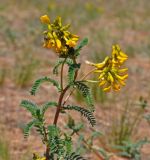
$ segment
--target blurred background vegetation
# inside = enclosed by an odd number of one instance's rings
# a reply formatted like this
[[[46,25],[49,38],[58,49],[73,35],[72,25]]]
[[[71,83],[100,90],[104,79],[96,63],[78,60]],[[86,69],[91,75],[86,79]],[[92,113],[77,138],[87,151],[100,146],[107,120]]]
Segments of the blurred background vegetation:
[[[26,91],[30,89],[31,85],[36,78],[41,76],[50,74],[52,70],[52,66],[55,62],[56,56],[49,50],[42,48],[42,34],[43,28],[39,21],[39,17],[44,14],[48,14],[52,20],[57,16],[61,16],[64,24],[71,23],[71,30],[76,34],[80,36],[80,40],[85,37],[89,37],[89,43],[87,47],[83,49],[80,61],[89,60],[95,62],[100,62],[108,54],[110,54],[112,44],[119,44],[124,52],[128,54],[129,59],[127,64],[129,68],[129,79],[126,86],[121,92],[106,94],[92,84],[93,96],[96,101],[96,105],[98,109],[96,113],[98,130],[103,132],[108,136],[98,138],[97,143],[106,150],[110,152],[117,152],[112,146],[119,145],[123,145],[125,141],[131,140],[134,142],[147,136],[150,136],[150,128],[143,117],[148,117],[150,112],[149,109],[150,86],[149,81],[150,75],[149,73],[150,65],[150,5],[149,0],[85,0],[41,0],[0,0],[0,97],[0,114],[3,115],[0,119],[0,126],[6,135],[6,141],[0,140],[0,160],[11,160],[20,158],[26,159],[30,153],[26,153],[33,144],[27,145],[23,140],[16,143],[17,149],[13,147],[15,142],[10,140],[13,133],[14,128],[20,128],[14,133],[21,136],[23,135],[21,129],[25,122],[24,117],[28,119],[30,117],[21,111],[18,105],[22,97],[27,95]],[[44,98],[38,97],[36,100],[40,103],[46,99],[49,88],[44,85],[42,94]],[[79,103],[83,103],[79,93],[75,93],[73,98]],[[146,158],[150,157],[150,153],[147,148],[142,152]],[[85,67],[83,62],[83,73],[89,67]],[[40,150],[41,148],[36,147],[32,150]],[[143,102],[147,104],[146,107],[142,107]],[[17,153],[14,153],[14,149],[18,151]],[[9,148],[8,141],[11,143]],[[143,96],[142,100],[138,98]],[[11,129],[10,133],[7,132]],[[21,156],[25,154],[27,156]]]

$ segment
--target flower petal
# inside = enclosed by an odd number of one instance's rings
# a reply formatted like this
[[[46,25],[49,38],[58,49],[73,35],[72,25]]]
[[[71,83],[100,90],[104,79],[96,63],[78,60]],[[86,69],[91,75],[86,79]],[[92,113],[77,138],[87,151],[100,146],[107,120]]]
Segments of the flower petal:
[[[40,17],[41,22],[45,24],[50,24],[50,17],[49,19],[48,15],[44,15]]]

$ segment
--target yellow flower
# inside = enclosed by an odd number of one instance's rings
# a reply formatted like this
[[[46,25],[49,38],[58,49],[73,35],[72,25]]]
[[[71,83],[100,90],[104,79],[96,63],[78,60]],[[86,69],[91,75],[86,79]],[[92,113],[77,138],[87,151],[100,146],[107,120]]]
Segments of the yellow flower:
[[[50,41],[46,41],[43,45],[43,47],[50,48],[52,48],[52,45]]]
[[[103,62],[99,63],[93,63],[86,61],[86,63],[95,67],[94,73],[99,73],[99,77],[98,78],[99,82],[99,86],[102,87],[103,91],[108,92],[112,90],[117,91],[119,91],[121,87],[125,85],[125,81],[128,77],[128,72],[127,74],[128,68],[120,68],[122,67],[122,63],[126,60],[127,60],[128,56],[121,51],[119,46],[118,45],[114,45],[116,46],[113,46],[112,57],[106,57]],[[119,58],[121,57],[122,59]]]
[[[112,59],[113,65],[122,65],[128,58],[128,57],[121,49],[119,45],[113,45],[112,48]]]
[[[70,47],[75,47],[79,38],[77,35],[71,35],[71,39],[70,37],[67,41],[66,39],[66,44]]]
[[[62,21],[60,16],[58,16],[54,21],[53,26],[56,28],[61,28],[62,26]]]
[[[33,160],[46,160],[46,157],[40,157],[38,154],[34,153],[33,154]]]
[[[41,16],[41,22],[48,24],[47,25],[47,30],[43,32],[44,36],[44,43],[43,47],[47,48],[51,48],[52,49],[57,53],[59,57],[65,57],[69,56],[69,54],[70,48],[71,48],[75,47],[79,38],[78,36],[69,32],[68,30],[70,26],[71,25],[67,25],[63,26],[61,21],[61,17],[57,17],[52,24],[51,22],[50,24],[50,20],[49,20],[47,15]]]
[[[39,160],[46,160],[46,158],[44,157]]]
[[[111,90],[111,86],[110,85],[106,87],[102,90],[105,92],[110,92]]]
[[[120,85],[116,83],[114,83],[113,82],[112,87],[114,91],[119,91],[120,89]]]
[[[66,44],[70,47],[74,47],[76,44],[76,42],[69,39],[70,40],[67,40]]]
[[[101,68],[102,69],[107,65],[109,60],[111,59],[107,56],[104,60],[103,62],[99,63],[94,63],[87,61],[86,62],[86,63],[95,67],[96,67],[95,73],[96,72],[101,72]]]
[[[40,17],[41,22],[45,24],[50,24],[50,17],[49,19],[48,15],[44,15]]]
[[[46,158],[44,157],[40,158],[35,159],[37,160],[46,160]]]

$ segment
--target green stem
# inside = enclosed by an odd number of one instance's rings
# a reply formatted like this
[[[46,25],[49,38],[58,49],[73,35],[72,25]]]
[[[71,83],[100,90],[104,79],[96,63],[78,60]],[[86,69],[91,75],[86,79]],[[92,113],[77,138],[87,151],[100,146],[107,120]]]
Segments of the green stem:
[[[91,70],[87,73],[87,74],[82,77],[81,80],[83,80],[93,72],[96,70],[95,68]]]
[[[74,80],[76,79],[78,74],[78,70],[76,70]],[[75,57],[73,60],[74,64],[77,64]]]
[[[143,110],[139,110],[134,120],[131,125],[129,132],[131,135],[133,131],[138,124],[138,121],[139,123],[142,117],[141,115],[143,114],[144,110],[142,109]]]
[[[44,137],[44,141],[46,145],[46,150],[45,154],[46,156],[46,160],[49,160],[50,158],[50,148],[48,142],[47,132],[45,126],[43,124]]]
[[[65,105],[65,104],[70,97],[73,93],[75,89],[73,89],[67,96],[65,100],[64,101],[63,105]],[[94,69],[91,70],[85,75],[81,78],[81,82],[83,80],[93,72],[96,70]],[[76,74],[75,79],[77,76]]]
[[[102,156],[99,154],[97,150],[91,147],[89,147],[89,145],[85,139],[83,137],[83,140],[82,140],[85,145],[86,148],[91,150],[98,158],[100,160],[104,160]],[[75,133],[79,136],[80,136],[77,132]]]
[[[63,90],[63,70],[66,59],[67,58],[65,58],[62,64],[61,69],[61,77],[60,79],[61,83],[61,90]]]

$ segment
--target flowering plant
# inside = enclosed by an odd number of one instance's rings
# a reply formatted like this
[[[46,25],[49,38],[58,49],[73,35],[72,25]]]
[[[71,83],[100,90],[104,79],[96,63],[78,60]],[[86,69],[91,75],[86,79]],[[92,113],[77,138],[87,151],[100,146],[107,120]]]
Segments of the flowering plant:
[[[33,160],[78,160],[76,159],[84,160],[84,158],[74,151],[73,145],[72,136],[78,133],[82,127],[75,124],[75,122],[71,116],[69,117],[67,125],[71,132],[65,132],[59,127],[57,123],[61,114],[62,113],[68,115],[70,110],[78,112],[87,119],[92,127],[96,125],[96,120],[93,113],[95,109],[94,106],[91,92],[87,82],[94,83],[98,84],[103,90],[107,92],[112,90],[119,91],[121,87],[125,85],[125,81],[128,76],[127,72],[128,68],[122,68],[124,62],[127,60],[128,56],[120,49],[119,45],[113,45],[112,50],[112,55],[106,57],[103,62],[99,63],[94,63],[86,61],[87,64],[93,66],[92,70],[88,71],[81,79],[78,79],[78,73],[80,69],[80,64],[77,60],[81,50],[88,42],[87,38],[83,39],[78,45],[79,36],[72,34],[69,30],[70,25],[63,26],[60,17],[56,18],[53,23],[47,15],[45,15],[40,17],[41,22],[47,26],[47,30],[43,32],[44,38],[44,42],[43,47],[51,49],[57,54],[58,60],[53,70],[53,74],[58,74],[59,67],[61,67],[60,72],[60,82],[57,81],[49,77],[44,77],[36,80],[32,87],[31,91],[31,95],[35,95],[38,89],[43,82],[48,82],[55,86],[58,92],[58,102],[49,101],[44,104],[40,106],[28,100],[24,100],[21,102],[21,106],[27,109],[31,114],[33,118],[26,126],[24,129],[24,134],[27,138],[32,127],[35,127],[37,131],[41,136],[42,142],[46,147],[45,152],[42,157],[35,154],[34,153]],[[82,93],[84,98],[87,103],[87,108],[69,104],[68,101],[75,89]],[[47,109],[52,107],[56,108],[53,124],[47,124],[46,122],[45,113]],[[68,79],[67,84],[64,85],[64,65],[68,65]],[[92,74],[98,74],[97,81],[87,79],[87,77]],[[100,160],[103,157],[93,149],[93,152],[97,155]],[[68,90],[70,93],[66,96]],[[86,143],[86,141],[83,142]]]

